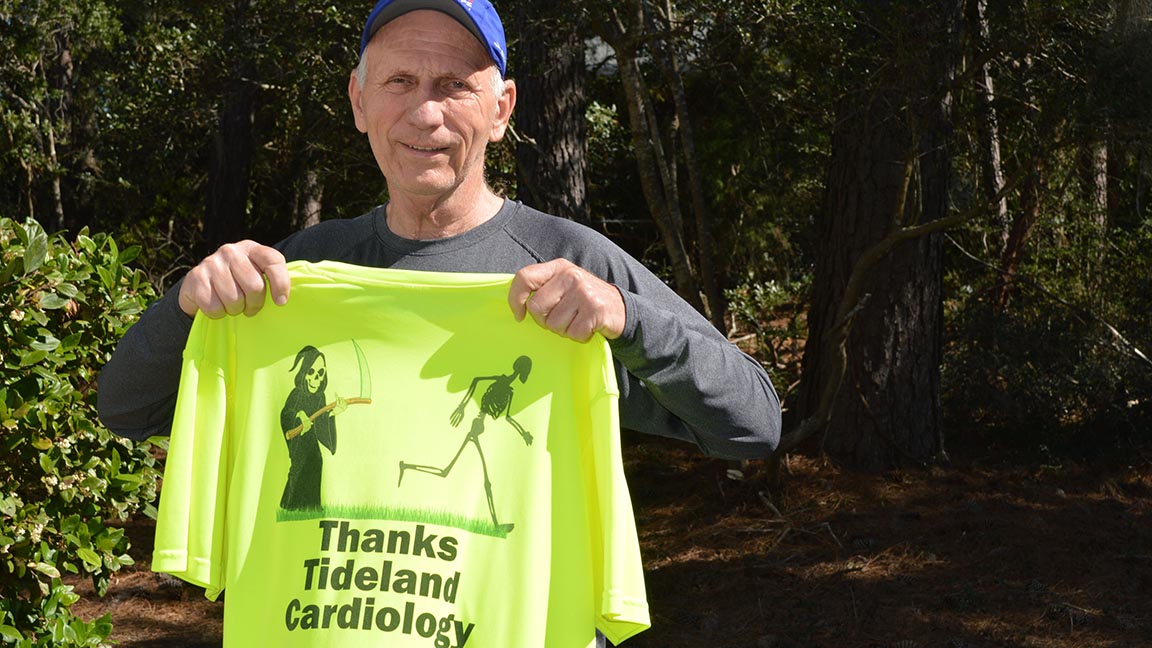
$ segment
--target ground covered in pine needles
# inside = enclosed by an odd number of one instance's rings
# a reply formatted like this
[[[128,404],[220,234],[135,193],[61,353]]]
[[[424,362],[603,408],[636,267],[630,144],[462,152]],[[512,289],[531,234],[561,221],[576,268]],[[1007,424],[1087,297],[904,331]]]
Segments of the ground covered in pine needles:
[[[979,457],[955,460],[951,466],[878,475],[850,474],[818,458],[795,456],[786,461],[782,485],[771,494],[752,466],[744,482],[727,479],[725,463],[703,458],[686,445],[661,439],[627,436],[625,454],[643,551],[653,628],[623,644],[627,648],[995,648],[1143,648],[1152,645],[1152,452],[1130,452],[1122,460],[1014,462]],[[73,608],[86,619],[110,612],[114,622],[113,639],[126,648],[220,646],[222,606],[203,599],[202,590],[149,572],[152,526],[143,518],[129,522],[136,564],[117,575],[106,597],[96,598],[87,584],[76,583],[84,599]]]

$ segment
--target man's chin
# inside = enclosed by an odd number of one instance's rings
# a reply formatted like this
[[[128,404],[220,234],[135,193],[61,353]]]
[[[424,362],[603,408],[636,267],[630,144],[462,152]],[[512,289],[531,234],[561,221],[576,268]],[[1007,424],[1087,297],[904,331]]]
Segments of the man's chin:
[[[442,172],[428,172],[410,175],[399,182],[389,182],[390,193],[399,192],[408,197],[421,200],[446,198],[458,190],[461,186],[454,174],[446,173]]]

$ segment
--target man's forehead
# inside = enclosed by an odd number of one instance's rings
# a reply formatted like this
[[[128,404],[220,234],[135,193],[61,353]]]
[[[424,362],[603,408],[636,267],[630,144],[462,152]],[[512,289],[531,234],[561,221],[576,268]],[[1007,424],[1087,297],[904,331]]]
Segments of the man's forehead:
[[[392,74],[431,74],[437,76],[466,76],[484,71],[494,66],[493,61],[469,33],[453,19],[436,11],[424,10],[406,14],[388,23],[375,34],[367,51],[370,68]]]

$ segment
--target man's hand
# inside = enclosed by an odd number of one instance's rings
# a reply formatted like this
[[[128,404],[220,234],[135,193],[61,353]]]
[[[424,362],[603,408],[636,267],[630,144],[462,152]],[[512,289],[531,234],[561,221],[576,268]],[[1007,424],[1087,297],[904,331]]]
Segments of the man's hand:
[[[284,256],[275,249],[248,240],[221,246],[217,251],[203,260],[186,275],[179,292],[179,306],[190,317],[200,311],[212,319],[243,313],[248,316],[254,315],[263,307],[265,300],[265,277],[275,303],[282,306],[288,299],[290,284]]]
[[[626,317],[624,301],[618,289],[565,259],[557,259],[550,262],[523,267],[514,277],[509,294],[509,303],[517,321],[522,321],[528,313],[540,325],[561,335],[580,342],[587,342],[595,332],[608,339],[615,339],[623,333]]]

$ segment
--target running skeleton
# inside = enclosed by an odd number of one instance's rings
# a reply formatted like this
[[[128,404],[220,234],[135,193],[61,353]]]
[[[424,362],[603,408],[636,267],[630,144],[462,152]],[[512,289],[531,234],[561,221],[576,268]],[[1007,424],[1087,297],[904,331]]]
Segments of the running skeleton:
[[[488,506],[494,526],[505,534],[515,527],[510,523],[500,523],[497,517],[485,458],[478,438],[484,431],[484,422],[487,415],[498,420],[502,415],[521,436],[527,445],[531,445],[533,436],[509,415],[513,394],[513,383],[516,379],[525,384],[532,367],[532,360],[526,356],[520,356],[513,362],[513,372],[508,375],[487,376],[474,378],[465,396],[451,415],[450,420],[453,428],[462,421],[467,404],[481,381],[492,381],[481,398],[479,413],[472,423],[471,428],[452,460],[443,468],[433,466],[412,464],[401,461],[398,485],[402,482],[404,471],[409,469],[446,478],[469,443],[474,445],[481,463]]]

